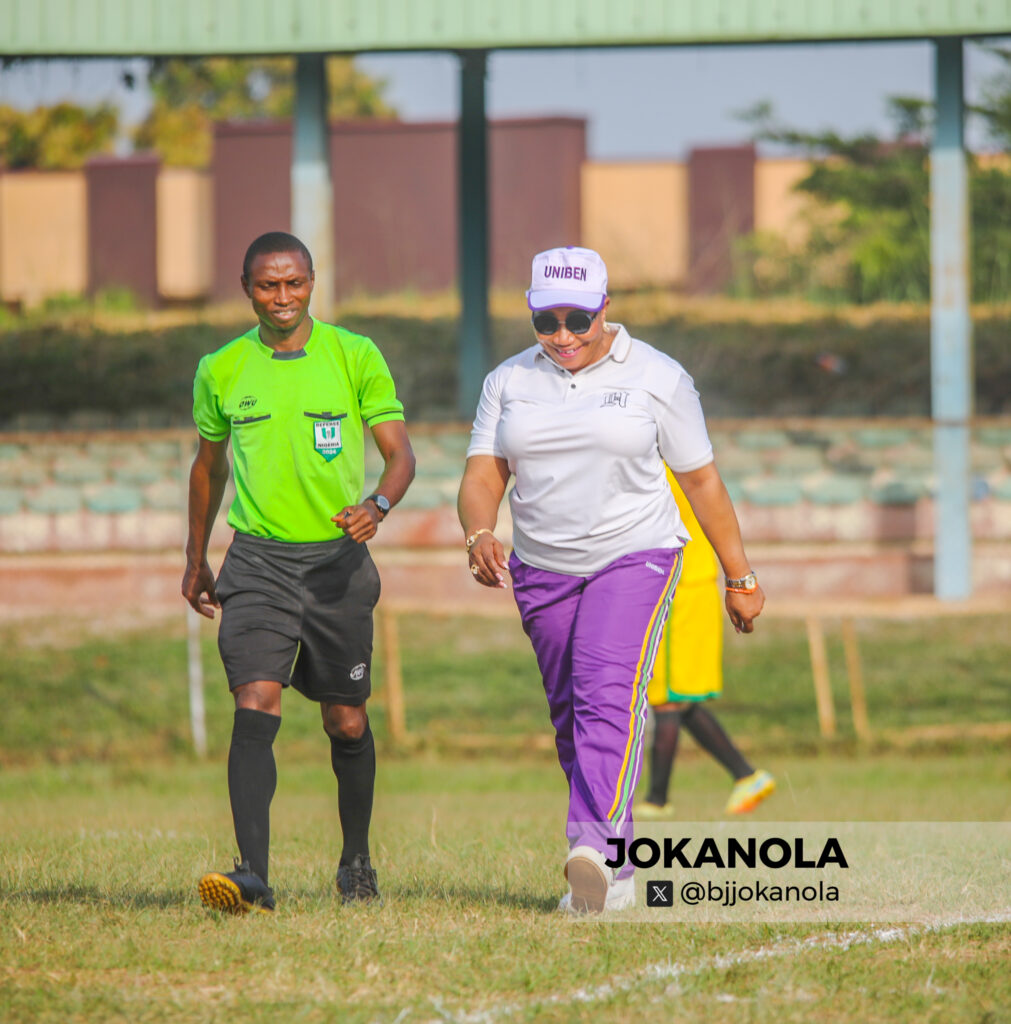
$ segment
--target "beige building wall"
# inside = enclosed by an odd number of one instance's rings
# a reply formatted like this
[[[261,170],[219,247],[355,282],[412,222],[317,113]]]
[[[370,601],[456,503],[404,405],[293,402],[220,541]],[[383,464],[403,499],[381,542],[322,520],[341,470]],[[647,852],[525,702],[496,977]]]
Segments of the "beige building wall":
[[[811,164],[806,159],[761,159],[755,163],[755,231],[779,235],[791,246],[804,242],[808,232],[806,213],[810,203],[803,194],[793,191],[796,184],[810,172]]]
[[[159,171],[156,186],[157,222],[157,277],[159,294],[166,299],[186,300],[203,297],[211,291],[213,272],[212,185],[210,176],[204,172],[179,168],[163,168]]]
[[[37,305],[48,297],[63,294],[81,295],[87,287],[87,211],[85,178],[82,172],[19,172],[0,175],[0,297],[5,302],[16,302],[28,307]]]
[[[1007,173],[1011,172],[1011,153],[1003,152],[988,152],[976,154],[975,158],[978,167],[984,170],[988,170],[995,169]]]
[[[581,175],[583,244],[602,253],[608,268],[611,287],[630,288],[651,286],[678,287],[684,283],[688,267],[687,170],[683,164],[672,162],[649,163],[585,163]]]

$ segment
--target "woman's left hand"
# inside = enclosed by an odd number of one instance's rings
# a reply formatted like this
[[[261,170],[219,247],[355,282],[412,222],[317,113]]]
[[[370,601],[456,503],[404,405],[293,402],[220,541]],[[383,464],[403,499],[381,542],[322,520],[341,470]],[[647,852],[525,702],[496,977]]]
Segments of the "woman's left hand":
[[[755,590],[749,593],[744,593],[727,590],[725,597],[725,601],[728,614],[737,632],[750,633],[754,630],[753,620],[760,614],[765,602],[764,592],[759,584]]]

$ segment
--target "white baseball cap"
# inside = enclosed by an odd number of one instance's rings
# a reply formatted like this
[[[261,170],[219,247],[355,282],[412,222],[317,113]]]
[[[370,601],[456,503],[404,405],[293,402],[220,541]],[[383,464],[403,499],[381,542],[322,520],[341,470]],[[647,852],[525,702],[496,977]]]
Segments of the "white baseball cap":
[[[539,253],[533,258],[531,286],[526,295],[529,308],[534,311],[558,307],[570,306],[594,312],[602,307],[607,295],[607,272],[604,262],[598,253],[591,249],[570,246],[551,249]]]

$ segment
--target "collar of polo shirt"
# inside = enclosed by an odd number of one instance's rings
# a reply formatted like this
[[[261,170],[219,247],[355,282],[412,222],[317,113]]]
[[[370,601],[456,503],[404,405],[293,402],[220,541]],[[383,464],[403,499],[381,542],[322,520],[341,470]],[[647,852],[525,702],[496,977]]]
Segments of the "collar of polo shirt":
[[[608,322],[607,326],[617,331],[610,348],[606,355],[596,363],[584,368],[589,369],[606,361],[608,357],[619,363],[623,363],[627,358],[631,348],[631,337],[623,325],[613,322]],[[535,354],[537,359],[543,358],[548,360],[551,364],[566,373],[571,372],[560,366],[542,349]]]

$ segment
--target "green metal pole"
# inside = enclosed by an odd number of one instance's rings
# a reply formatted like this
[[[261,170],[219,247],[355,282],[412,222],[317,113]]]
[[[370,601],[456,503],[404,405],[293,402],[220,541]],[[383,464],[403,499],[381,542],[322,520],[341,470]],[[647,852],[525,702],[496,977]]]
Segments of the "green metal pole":
[[[461,311],[458,358],[458,413],[465,420],[473,419],[485,375],[491,367],[488,303],[488,238],[488,167],[485,87],[487,56],[483,49],[461,52],[461,97],[458,142],[459,235],[458,258]]]
[[[316,276],[311,306],[312,315],[324,321],[333,318],[335,270],[334,265],[333,192],[330,169],[329,138],[327,119],[327,92],[325,56],[321,54],[301,54],[296,60],[292,166],[291,175],[292,204],[292,232],[305,243],[313,257]]]
[[[963,45],[961,37],[935,40],[935,83],[937,116],[931,156],[931,376],[936,490],[934,538],[934,588],[936,597],[948,600],[964,599],[972,594],[972,545],[970,515],[970,449],[969,422],[973,405],[972,329],[969,302],[969,226],[967,173],[964,148]]]

